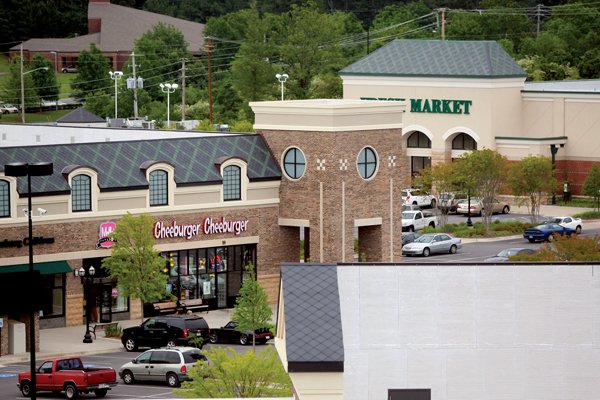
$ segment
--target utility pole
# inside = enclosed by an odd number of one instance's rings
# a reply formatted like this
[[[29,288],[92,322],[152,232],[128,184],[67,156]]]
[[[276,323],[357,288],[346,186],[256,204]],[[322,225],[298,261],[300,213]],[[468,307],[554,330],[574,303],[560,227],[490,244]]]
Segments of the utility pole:
[[[186,87],[186,67],[185,62],[186,64],[186,58],[182,59],[182,103],[181,118],[182,122],[185,121],[186,103],[185,93]]]
[[[135,55],[133,50],[131,54],[132,58],[132,68],[134,84],[133,86],[134,102],[134,116],[137,120],[138,116],[138,108],[137,87],[136,66],[135,59]]]
[[[212,45],[212,41],[209,36],[207,39],[207,45],[208,67],[208,81],[209,103],[209,117],[210,125],[213,126],[213,118],[212,95],[212,80],[211,61]]]
[[[445,14],[446,8],[442,8],[440,9],[442,18],[441,19],[441,25],[442,23],[441,30],[441,39],[444,40],[445,40]]]
[[[24,125],[25,122],[25,110],[24,89],[24,75],[23,54],[23,45],[21,42],[20,49],[20,75],[21,97],[21,120]]]

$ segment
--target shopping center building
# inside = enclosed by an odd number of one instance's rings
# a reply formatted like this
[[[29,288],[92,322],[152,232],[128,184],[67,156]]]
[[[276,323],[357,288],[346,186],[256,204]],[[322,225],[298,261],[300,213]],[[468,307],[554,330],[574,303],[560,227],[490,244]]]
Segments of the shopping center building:
[[[1,165],[22,162],[53,162],[53,175],[31,178],[34,266],[41,274],[41,288],[27,279],[28,261],[28,208],[27,177],[0,176],[0,278],[0,318],[28,323],[29,300],[35,293],[41,311],[35,316],[41,328],[83,324],[87,309],[93,323],[138,318],[152,309],[152,304],[141,305],[140,301],[121,296],[117,282],[102,268],[102,259],[111,255],[111,242],[106,238],[125,213],[151,215],[156,222],[152,231],[156,248],[164,257],[169,290],[179,301],[200,298],[212,309],[233,307],[248,265],[253,266],[272,303],[278,299],[280,261],[299,261],[302,257],[327,262],[353,259],[355,230],[362,236],[361,252],[372,261],[390,261],[401,258],[400,189],[408,180],[396,161],[405,157],[400,144],[403,104],[340,100],[257,103],[253,106],[263,127],[257,134],[219,133],[170,138],[167,130],[161,138],[140,139],[141,131],[134,131],[131,139],[95,141],[77,142],[76,130],[106,135],[107,128],[31,127],[36,132],[27,145],[0,147]],[[93,266],[96,272],[92,282],[84,282],[72,272],[81,268],[87,271]],[[64,138],[53,144],[31,145],[47,136]],[[12,126],[1,126],[7,142],[14,143]],[[8,329],[2,329],[2,355],[8,351]],[[387,200],[374,204],[365,201],[365,193]],[[304,239],[304,253],[299,242]],[[52,131],[65,132],[61,137]]]
[[[550,82],[525,82],[526,74],[520,67],[495,41],[396,40],[343,69],[340,74],[343,80],[344,98],[380,101],[404,101],[408,105],[403,120],[402,143],[409,157],[403,163],[413,175],[423,168],[439,162],[448,162],[470,150],[486,148],[496,150],[511,160],[518,160],[527,155],[542,155],[555,158],[556,177],[560,183],[569,182],[571,192],[576,195],[581,194],[583,182],[593,163],[600,161],[600,141],[598,134],[600,127],[600,80],[590,80]]]

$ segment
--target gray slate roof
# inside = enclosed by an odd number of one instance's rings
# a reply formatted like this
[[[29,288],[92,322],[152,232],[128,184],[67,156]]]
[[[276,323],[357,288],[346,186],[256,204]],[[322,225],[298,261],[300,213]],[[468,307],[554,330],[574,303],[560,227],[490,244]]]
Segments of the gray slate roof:
[[[51,38],[47,39],[37,38],[28,40],[23,43],[24,49],[34,52],[52,51],[67,52],[80,52],[84,50],[89,50],[89,45],[93,42],[103,52],[131,51],[134,47],[134,43],[140,36],[149,31],[160,22],[173,26],[182,32],[185,40],[188,44],[188,51],[198,55],[204,45],[204,24],[185,20],[137,9],[103,2],[90,2],[88,6],[88,19],[101,19],[101,32],[72,38]],[[20,44],[10,48],[18,51]]]
[[[436,40],[415,40],[395,40],[345,68],[340,71],[341,76],[358,76],[362,75],[375,76],[425,77],[495,78],[518,77],[526,77],[526,73],[495,41],[458,41]]]
[[[99,123],[103,122],[106,123],[106,120],[94,114],[82,107],[80,107],[65,115],[57,120],[58,123]]]
[[[148,184],[144,172],[140,168],[142,164],[154,161],[167,162],[175,167],[175,181],[178,186],[210,184],[217,184],[223,181],[216,164],[234,156],[244,159],[248,164],[248,178],[252,181],[281,179],[281,172],[262,137],[256,134],[230,134],[232,135],[208,136],[196,138],[145,140],[118,142],[110,142],[0,148],[0,169],[4,169],[4,164],[13,163],[53,162],[54,166],[54,175],[42,177],[32,177],[32,195],[70,193],[70,186],[61,173],[66,167],[75,165],[92,167],[98,174],[98,184],[101,191],[147,188]],[[27,193],[27,177],[19,177],[17,190],[21,195]]]
[[[317,369],[321,371],[343,371],[344,350],[336,265],[321,265],[298,263],[289,263],[281,265],[281,273],[285,324],[286,350],[289,372],[302,372]]]

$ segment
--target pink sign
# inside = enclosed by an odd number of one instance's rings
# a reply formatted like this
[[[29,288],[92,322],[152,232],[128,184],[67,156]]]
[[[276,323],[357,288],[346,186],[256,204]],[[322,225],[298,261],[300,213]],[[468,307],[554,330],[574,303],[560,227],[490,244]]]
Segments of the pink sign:
[[[115,231],[116,227],[116,222],[105,222],[100,225],[99,230],[99,239],[97,245],[98,248],[109,248],[114,245],[114,241],[109,238],[109,234]]]

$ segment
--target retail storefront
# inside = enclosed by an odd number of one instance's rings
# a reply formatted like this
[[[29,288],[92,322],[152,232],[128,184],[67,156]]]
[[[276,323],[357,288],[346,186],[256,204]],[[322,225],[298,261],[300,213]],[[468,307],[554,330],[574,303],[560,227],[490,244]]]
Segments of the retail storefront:
[[[573,194],[581,194],[584,180],[593,164],[600,162],[600,140],[596,134],[600,126],[600,80],[548,82],[526,82],[526,73],[497,42],[488,41],[396,40],[339,71],[343,81],[344,99],[360,99],[379,102],[388,101],[400,101],[407,104],[401,141],[408,155],[403,164],[413,176],[428,166],[450,161],[468,151],[486,148],[496,150],[510,160],[518,160],[528,155],[543,155],[555,160],[556,178],[561,182],[568,183]]]

